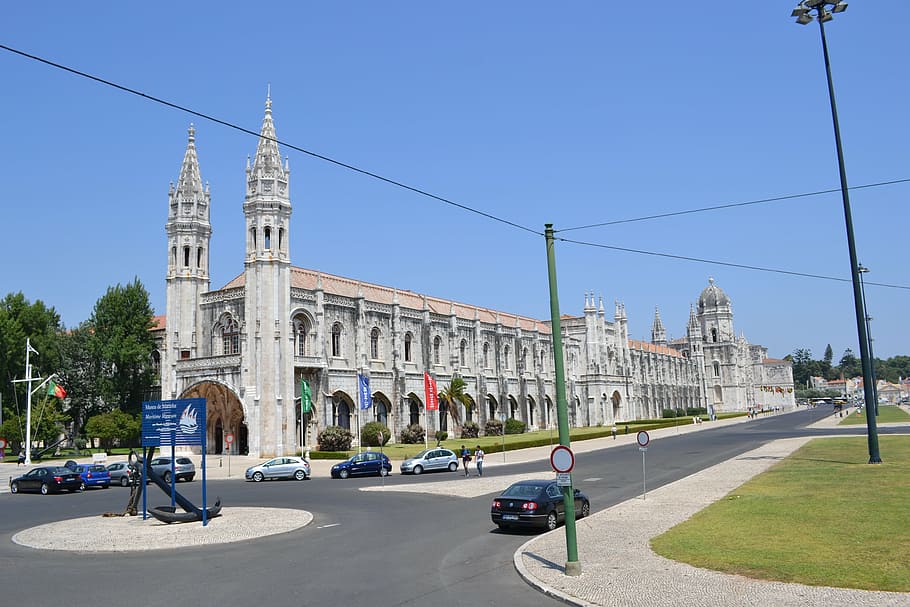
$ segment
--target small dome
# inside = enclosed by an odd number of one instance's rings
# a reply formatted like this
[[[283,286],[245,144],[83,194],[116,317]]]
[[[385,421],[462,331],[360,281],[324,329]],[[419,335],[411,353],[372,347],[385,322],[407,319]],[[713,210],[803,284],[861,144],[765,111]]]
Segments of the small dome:
[[[709,286],[704,289],[699,297],[698,304],[700,310],[703,310],[707,307],[730,306],[731,302],[729,298],[722,289],[715,285],[713,277],[709,279]]]

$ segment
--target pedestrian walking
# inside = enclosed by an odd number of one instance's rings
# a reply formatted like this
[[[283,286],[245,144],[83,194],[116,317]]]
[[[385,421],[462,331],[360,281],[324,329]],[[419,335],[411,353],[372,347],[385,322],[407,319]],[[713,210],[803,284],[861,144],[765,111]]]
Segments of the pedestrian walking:
[[[615,440],[617,436],[617,428],[615,424],[613,424],[611,430],[612,438]]]
[[[17,465],[17,469],[20,465],[24,465],[25,463],[26,458],[24,449],[20,449],[19,453],[18,454]]]
[[[485,454],[480,445],[477,445],[474,453],[474,457],[476,460],[476,465],[478,476],[481,477],[483,476],[483,463]]]
[[[464,476],[468,477],[469,474],[468,465],[471,459],[470,451],[463,444],[461,447],[461,454],[462,462],[464,470]]]

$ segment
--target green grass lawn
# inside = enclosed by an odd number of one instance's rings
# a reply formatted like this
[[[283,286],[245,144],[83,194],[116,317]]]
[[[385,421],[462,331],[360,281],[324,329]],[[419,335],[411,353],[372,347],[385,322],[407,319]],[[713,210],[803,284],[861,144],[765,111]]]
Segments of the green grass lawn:
[[[653,550],[665,557],[700,567],[757,578],[814,585],[903,592],[910,590],[910,436],[879,436],[883,464],[868,464],[867,438],[837,438],[812,440],[797,452],[701,512],[652,541]]]
[[[890,405],[879,405],[879,414],[876,418],[877,423],[902,422],[910,422],[910,415],[898,406]],[[865,409],[859,414],[854,412],[843,420],[839,425],[866,425],[866,418]]]

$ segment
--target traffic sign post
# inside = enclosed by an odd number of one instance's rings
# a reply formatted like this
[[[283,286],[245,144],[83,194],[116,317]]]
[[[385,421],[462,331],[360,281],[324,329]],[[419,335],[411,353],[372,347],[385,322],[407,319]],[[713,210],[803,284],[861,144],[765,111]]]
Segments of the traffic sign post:
[[[639,448],[639,449],[642,454],[643,485],[643,500],[646,499],[646,472],[645,457],[650,439],[648,433],[645,431],[639,431],[636,438]]]
[[[569,473],[573,470],[575,461],[574,454],[569,447],[562,445],[557,445],[551,452],[550,460],[553,470],[558,473]]]
[[[231,468],[230,464],[231,462],[231,458],[232,444],[234,440],[234,436],[233,433],[226,433],[224,439],[228,447],[228,479],[231,475]]]

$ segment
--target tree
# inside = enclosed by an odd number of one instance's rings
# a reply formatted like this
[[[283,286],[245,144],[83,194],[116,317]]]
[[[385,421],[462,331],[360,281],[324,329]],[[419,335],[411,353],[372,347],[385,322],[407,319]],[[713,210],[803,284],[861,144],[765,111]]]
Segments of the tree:
[[[807,385],[810,375],[810,363],[812,363],[811,350],[802,348],[795,350],[792,356],[787,356],[792,363],[792,368],[794,383],[797,386],[802,387]]]
[[[60,381],[68,391],[67,410],[73,421],[73,435],[78,436],[86,419],[103,411],[103,403],[100,393],[101,361],[91,353],[89,346],[92,333],[92,327],[86,322],[75,329],[60,335],[60,352],[62,363],[59,373]]]
[[[844,353],[838,365],[840,373],[844,378],[850,378],[862,375],[862,361],[855,356],[850,348],[847,348]]]
[[[151,387],[154,381],[150,358],[155,345],[151,333],[153,313],[147,291],[136,277],[133,282],[125,287],[119,285],[109,288],[107,292],[96,304],[89,322],[92,332],[88,341],[90,353],[99,361],[101,377],[100,394],[106,403],[127,412],[138,413],[144,396]]]
[[[88,438],[99,438],[104,449],[109,450],[116,440],[127,442],[135,440],[139,436],[141,423],[139,419],[127,413],[117,410],[99,414],[88,419],[85,425],[85,433]]]
[[[462,377],[456,375],[452,379],[447,387],[440,393],[440,397],[446,402],[446,408],[452,419],[456,433],[460,435],[462,430],[462,425],[460,409],[457,405],[460,404],[464,406],[466,410],[470,409],[472,402],[469,395],[466,392],[466,384]]]
[[[825,349],[823,361],[823,366],[825,374],[826,379],[835,379],[832,375],[833,351],[832,347],[829,343]]]
[[[26,338],[39,355],[31,354],[29,362],[32,366],[32,376],[43,377],[58,370],[59,356],[57,350],[57,336],[61,328],[60,318],[56,311],[39,300],[32,304],[20,292],[7,294],[0,303],[0,388],[4,410],[3,419],[20,414],[25,418],[25,384],[12,384],[13,379],[23,379],[25,375]]]

